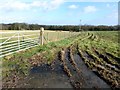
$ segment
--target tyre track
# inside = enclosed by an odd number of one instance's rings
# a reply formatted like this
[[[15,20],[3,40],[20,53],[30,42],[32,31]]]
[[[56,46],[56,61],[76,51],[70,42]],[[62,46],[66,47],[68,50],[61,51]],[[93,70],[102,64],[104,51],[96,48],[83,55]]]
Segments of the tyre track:
[[[95,59],[95,61],[92,61],[88,59],[88,58],[83,56],[82,52],[79,50],[80,56],[82,56],[82,57],[84,61],[88,67],[89,68],[92,70],[93,70],[93,71],[96,75],[102,79],[107,83],[110,85],[111,85],[112,88],[117,87],[118,89],[120,81],[119,80],[119,74],[117,72],[113,71],[111,71],[110,67],[107,67],[107,68],[102,65],[104,64],[100,63],[103,61],[100,62],[97,57],[95,57],[92,55],[91,55],[92,59]],[[87,52],[88,55],[90,55],[90,53]]]

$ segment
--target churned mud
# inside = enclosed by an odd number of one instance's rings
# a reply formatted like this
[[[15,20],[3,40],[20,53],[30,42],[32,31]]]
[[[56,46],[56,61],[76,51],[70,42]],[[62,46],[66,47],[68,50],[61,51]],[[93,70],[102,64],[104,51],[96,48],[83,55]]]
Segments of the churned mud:
[[[58,54],[58,55],[54,61],[50,64],[41,64],[40,66],[36,66],[31,69],[29,75],[21,81],[20,82],[18,86],[17,84],[17,88],[69,88],[73,89],[78,88],[92,88],[94,89],[107,88],[111,89],[110,85],[108,85],[105,81],[100,78],[92,71],[87,67],[84,61],[77,52],[73,54],[72,47],[68,47],[70,48],[62,49]]]
[[[101,54],[98,50],[94,48],[91,52],[91,50],[81,50],[78,45],[78,43],[75,43],[66,48],[62,48],[61,51],[58,52],[55,58],[55,60],[50,60],[52,61],[51,63],[47,63],[47,60],[44,60],[41,55],[37,55],[34,57],[29,59],[29,63],[30,63],[34,66],[29,70],[29,74],[25,77],[22,77],[22,79],[19,79],[16,73],[17,72],[11,73],[15,75],[10,75],[12,76],[11,79],[8,79],[10,83],[8,83],[4,82],[4,85],[8,87],[21,88],[69,88],[73,89],[80,88],[91,88],[96,90],[97,89],[101,89],[106,88],[112,90],[110,89],[119,88],[120,86],[120,76],[119,78],[120,72],[120,67],[119,58],[114,56],[111,54],[106,52]]]
[[[109,59],[108,56],[98,53],[100,52],[96,52],[95,51],[96,55],[87,51],[81,52],[83,51],[79,50],[79,53],[82,58],[84,61],[87,67],[93,71],[96,75],[109,85],[112,89],[115,88],[119,88],[120,86],[120,80],[119,76],[120,74],[120,70],[118,66],[119,64],[114,62],[114,61]]]
[[[29,58],[28,63],[29,63],[33,66],[30,70],[28,75],[26,77],[22,77],[20,80],[16,73],[18,72],[16,72],[12,73],[11,78],[7,79],[3,86],[5,85],[6,87],[23,88],[69,88],[73,89],[82,88],[91,88],[96,90],[100,90],[101,89],[106,88],[109,90],[111,90],[115,88],[120,88],[120,58],[115,56],[108,52],[102,53],[98,50],[93,47],[92,48],[91,50],[81,50],[80,46],[79,46],[78,42],[75,42],[75,43],[66,48],[62,48],[61,51],[58,52],[55,58],[55,60],[51,60],[52,62],[48,64],[48,61],[44,59],[41,55],[36,55],[35,57],[31,58]],[[97,38],[97,36],[91,35],[90,36],[88,32],[88,39],[92,39],[93,40]],[[81,40],[81,41],[85,39],[85,38]]]

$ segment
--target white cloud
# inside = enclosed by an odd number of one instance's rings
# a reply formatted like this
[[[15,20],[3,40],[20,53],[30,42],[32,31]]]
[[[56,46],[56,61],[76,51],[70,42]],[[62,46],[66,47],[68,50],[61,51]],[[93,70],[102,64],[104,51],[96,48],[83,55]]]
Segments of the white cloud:
[[[110,8],[110,4],[105,5],[109,8]]]
[[[6,0],[2,2],[0,2],[0,10],[6,11],[11,10],[9,11],[14,10],[27,10],[31,8],[37,8],[51,10],[58,8],[64,1],[62,0],[58,0],[44,1],[32,1],[31,3],[21,2],[23,1],[11,0]]]
[[[76,5],[71,5],[67,8],[74,9],[78,8],[78,6]]]
[[[59,8],[62,3],[64,3],[63,0],[50,0],[48,1],[44,0],[46,1],[42,0],[34,0],[30,2],[25,2],[22,0],[23,1],[17,0],[4,0],[0,2],[0,23],[1,23],[5,22],[3,23],[16,22],[25,22],[27,19],[27,21],[31,20],[30,21],[32,20],[28,18],[30,18],[28,15],[27,17],[23,15],[17,15],[16,12],[22,11],[29,10],[32,12],[37,12],[38,9],[44,11],[53,10]],[[14,13],[14,10],[15,12],[16,13],[12,15],[10,14]]]
[[[50,6],[54,8],[58,8],[60,5],[64,3],[64,0],[53,0],[50,2]]]
[[[0,7],[1,10],[22,10],[29,9],[30,5],[19,1],[11,0],[8,1],[9,0],[7,0],[3,2],[1,2]]]
[[[84,8],[84,12],[86,13],[90,13],[98,11],[96,10],[98,9],[94,6],[88,6]]]
[[[31,4],[32,7],[38,7],[42,9],[46,9],[44,10],[48,9],[46,10],[52,10],[57,8],[65,1],[61,0],[54,0],[50,1],[33,1]]]

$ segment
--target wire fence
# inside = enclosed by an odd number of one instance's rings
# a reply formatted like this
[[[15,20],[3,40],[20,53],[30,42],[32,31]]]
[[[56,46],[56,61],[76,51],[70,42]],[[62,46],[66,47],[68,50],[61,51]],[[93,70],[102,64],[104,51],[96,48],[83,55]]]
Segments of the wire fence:
[[[36,30],[31,30],[27,31],[12,31],[0,32],[0,57],[3,57],[11,54],[17,52],[31,48],[42,44],[48,44],[46,43],[56,41],[60,40],[74,36],[79,34],[79,32],[75,32],[63,31],[48,31],[44,30],[46,31]]]

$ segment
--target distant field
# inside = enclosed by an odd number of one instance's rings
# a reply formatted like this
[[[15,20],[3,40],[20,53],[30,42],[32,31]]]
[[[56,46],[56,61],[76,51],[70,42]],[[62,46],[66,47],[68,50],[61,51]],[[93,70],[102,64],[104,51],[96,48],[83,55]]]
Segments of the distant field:
[[[31,31],[38,31],[39,32],[41,30],[0,30],[0,32],[14,32],[21,31],[19,32]],[[60,30],[55,30],[57,31],[53,30],[45,30],[45,32],[53,32],[60,31]],[[62,31],[62,29],[61,32],[69,32],[67,31]]]
[[[20,32],[20,35],[24,35],[22,34],[27,35],[32,35],[28,37],[31,38],[33,38],[40,35],[40,30],[25,30],[21,31],[15,30],[0,30],[0,36],[1,38],[6,38],[2,40],[2,42],[5,41],[7,39],[6,36],[7,37],[9,38],[10,37],[16,34],[16,33]],[[71,36],[75,34],[78,34],[78,32],[74,32],[62,31],[55,31],[45,30],[44,33],[45,40],[46,39],[49,41],[54,41],[69,37],[71,34]],[[12,38],[11,40],[13,40]],[[16,38],[17,40],[17,37]],[[15,38],[14,39],[15,41]]]
[[[40,40],[41,36],[40,34],[40,30],[21,30],[23,31],[15,30],[4,30],[0,31],[0,44],[3,44],[0,47],[0,48],[2,51],[0,54],[0,56],[5,54],[12,53],[12,52],[27,48],[35,46],[40,44]],[[73,35],[77,35],[80,33],[78,32],[61,31],[55,31],[45,30],[43,36],[43,43],[46,44],[49,42],[58,41],[62,39],[69,38],[67,37],[72,37]]]

